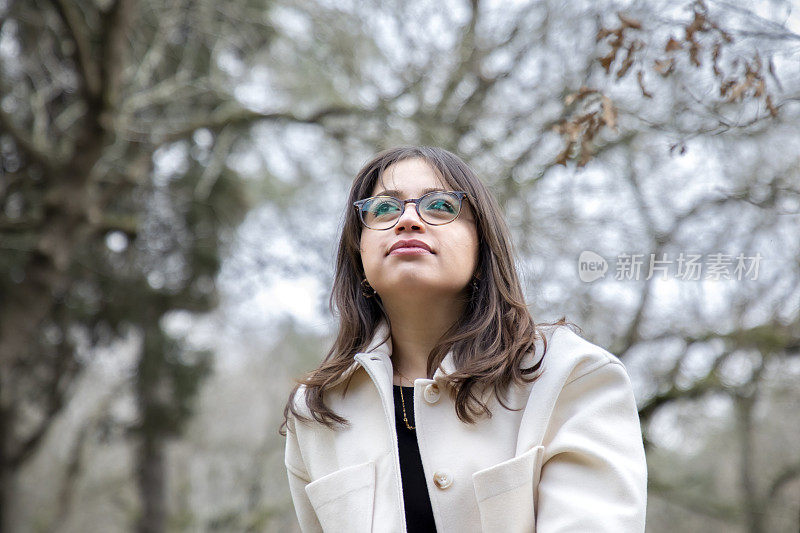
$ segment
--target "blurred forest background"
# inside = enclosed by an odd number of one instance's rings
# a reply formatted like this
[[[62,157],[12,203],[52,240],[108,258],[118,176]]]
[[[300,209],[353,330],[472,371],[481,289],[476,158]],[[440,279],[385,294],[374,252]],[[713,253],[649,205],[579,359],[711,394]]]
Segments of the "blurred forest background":
[[[297,531],[283,464],[284,440],[277,431],[291,381],[316,365],[330,346],[336,322],[327,307],[335,247],[350,182],[370,154],[397,144],[433,144],[456,152],[476,169],[506,209],[532,314],[541,322],[565,316],[624,361],[634,381],[650,466],[648,532],[797,532],[800,527],[800,73],[800,5],[791,0],[674,1],[670,0],[403,1],[301,0],[0,0],[0,533],[69,532]],[[627,253],[676,260],[681,253],[734,261],[739,254],[762,259],[745,277],[681,279],[674,273],[615,277],[613,267],[597,282],[582,282],[577,257],[586,249],[610,261]]]

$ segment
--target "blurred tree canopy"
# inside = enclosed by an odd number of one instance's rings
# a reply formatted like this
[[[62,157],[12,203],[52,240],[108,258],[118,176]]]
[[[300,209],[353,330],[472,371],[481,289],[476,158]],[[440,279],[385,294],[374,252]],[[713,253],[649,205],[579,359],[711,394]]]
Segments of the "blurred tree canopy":
[[[177,171],[158,171],[156,154],[168,135],[173,142],[196,133],[198,128],[186,125],[232,99],[215,80],[216,27],[213,11],[180,4],[163,5],[124,1],[109,3],[59,1],[53,2],[13,2],[3,6],[2,107],[0,114],[3,178],[1,191],[3,200],[0,323],[0,473],[3,516],[12,506],[15,473],[33,455],[67,401],[73,384],[93,350],[124,336],[136,335],[141,345],[134,388],[139,410],[138,420],[127,429],[139,446],[138,481],[144,508],[138,528],[144,532],[164,530],[163,440],[180,432],[201,379],[210,369],[209,353],[191,353],[164,334],[159,321],[170,310],[208,311],[216,302],[214,282],[226,241],[248,204],[239,178],[218,163],[213,134],[206,132],[191,163]],[[2,530],[11,530],[5,515]]]
[[[330,287],[330,252],[349,179],[369,154],[395,144],[434,144],[457,152],[476,168],[507,210],[535,317],[565,314],[624,360],[634,378],[651,466],[650,530],[765,531],[797,529],[800,458],[789,443],[794,430],[769,415],[797,399],[797,356],[800,351],[800,177],[798,23],[791,1],[773,0],[744,5],[722,1],[543,2],[345,2],[305,1],[4,0],[0,10],[0,532],[32,519],[16,488],[79,389],[80,379],[121,340],[134,344],[136,357],[124,390],[136,406],[134,418],[102,415],[107,432],[132,448],[138,504],[130,515],[120,511],[115,527],[152,531],[185,528],[243,530],[291,527],[291,502],[253,488],[241,506],[212,499],[171,509],[167,443],[211,438],[186,431],[217,411],[194,407],[220,355],[170,336],[163,320],[181,310],[200,317],[219,310],[221,285],[243,306],[265,280],[308,274]],[[582,283],[576,274],[576,258],[585,249],[609,258],[624,253],[673,259],[682,253],[764,256],[757,279],[678,281],[652,276]],[[78,460],[66,466],[60,508],[37,517],[44,530],[78,513]],[[290,329],[282,344],[268,355],[291,374],[309,359],[307,343]],[[243,469],[248,488],[284,475],[279,453],[264,453],[270,469]],[[267,420],[277,422],[285,388],[269,395]],[[217,516],[200,521],[203,507],[221,506]],[[269,435],[266,449],[282,450],[282,442]],[[276,380],[275,370],[252,375]],[[285,242],[300,253],[285,254]],[[231,482],[230,495],[244,483]]]

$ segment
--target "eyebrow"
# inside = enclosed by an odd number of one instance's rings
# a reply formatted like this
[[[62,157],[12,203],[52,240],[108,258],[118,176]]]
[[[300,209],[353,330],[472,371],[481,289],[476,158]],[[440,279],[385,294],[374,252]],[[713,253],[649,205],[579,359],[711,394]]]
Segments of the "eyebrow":
[[[379,192],[374,196],[402,196],[402,192],[398,190],[392,189],[388,190],[384,190]],[[439,187],[433,187],[427,188],[422,190],[421,196],[430,192],[439,191],[448,192],[444,189]]]

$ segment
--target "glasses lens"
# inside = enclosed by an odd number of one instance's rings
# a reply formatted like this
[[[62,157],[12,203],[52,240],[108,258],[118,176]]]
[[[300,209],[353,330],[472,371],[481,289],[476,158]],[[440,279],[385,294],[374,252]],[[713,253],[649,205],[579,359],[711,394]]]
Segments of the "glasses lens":
[[[396,199],[385,197],[375,197],[366,202],[363,206],[361,212],[364,223],[369,227],[375,229],[382,229],[390,227],[400,215],[402,211],[402,206]]]
[[[421,201],[419,206],[421,215],[426,222],[430,224],[443,224],[451,221],[455,219],[459,213],[461,200],[456,195],[445,192],[435,192],[424,196]]]

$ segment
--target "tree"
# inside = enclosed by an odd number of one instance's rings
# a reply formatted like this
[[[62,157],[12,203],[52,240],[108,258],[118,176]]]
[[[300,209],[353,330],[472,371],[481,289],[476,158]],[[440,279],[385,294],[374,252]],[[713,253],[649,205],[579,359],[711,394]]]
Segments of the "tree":
[[[318,2],[127,2],[94,3],[37,0],[3,5],[0,54],[0,161],[3,166],[0,227],[0,481],[8,499],[13,475],[30,458],[69,398],[70,386],[95,352],[75,348],[84,336],[95,348],[133,330],[143,339],[135,388],[141,416],[133,434],[142,452],[143,530],[163,528],[163,443],[179,434],[209,360],[164,335],[160,320],[176,308],[200,313],[214,308],[216,275],[222,258],[233,254],[229,274],[243,294],[259,282],[252,272],[305,270],[329,282],[327,255],[348,180],[367,154],[404,142],[437,144],[463,155],[494,189],[507,213],[528,279],[534,317],[565,311],[597,341],[621,356],[634,373],[650,450],[659,448],[655,417],[684,401],[701,403],[710,395],[729,392],[734,360],[746,353],[769,354],[779,367],[797,355],[797,308],[796,177],[797,71],[791,60],[797,31],[780,22],[786,3],[774,2],[759,14],[721,1],[678,5],[656,0],[620,5],[615,2],[536,2],[498,7],[476,1],[443,7],[431,2],[372,2],[347,7]],[[623,251],[675,255],[690,248],[704,252],[770,252],[759,279],[739,284],[688,282],[668,287],[653,278],[580,283],[573,269],[580,250],[593,250],[608,258]],[[306,253],[286,260],[263,242],[282,235]],[[266,196],[270,216],[241,220],[258,195]]]
[[[13,476],[34,453],[69,397],[70,387],[88,361],[78,342],[85,337],[91,347],[106,345],[132,328],[144,335],[137,385],[141,419],[133,429],[141,447],[139,469],[144,511],[139,526],[140,531],[163,531],[162,441],[176,433],[189,414],[192,397],[208,367],[208,359],[175,344],[161,330],[160,319],[172,309],[207,310],[215,304],[214,278],[226,239],[246,206],[243,188],[235,174],[218,165],[201,164],[227,151],[209,131],[210,143],[197,145],[194,162],[180,177],[153,168],[153,156],[165,143],[191,139],[200,115],[213,124],[211,113],[232,98],[215,87],[216,66],[213,13],[206,6],[197,13],[187,3],[164,6],[121,0],[101,7],[92,2],[13,2],[2,8],[2,29],[9,47],[4,51],[0,133],[3,171],[2,196],[5,215],[0,220],[2,255],[0,317],[0,497],[0,531],[13,528]],[[192,29],[195,16],[206,23]],[[185,45],[191,54],[179,53]]]
[[[497,11],[475,1],[447,13],[428,3],[360,5],[357,12],[298,3],[293,12],[318,40],[286,39],[307,68],[321,74],[324,65],[337,65],[335,86],[348,88],[341,98],[384,100],[393,112],[390,123],[345,122],[331,133],[352,146],[351,159],[361,160],[376,149],[403,142],[439,144],[465,156],[494,189],[506,209],[522,255],[521,267],[538,271],[530,282],[536,315],[565,311],[636,371],[642,418],[650,451],[660,445],[651,435],[656,413],[685,402],[702,409],[706,397],[735,392],[730,383],[736,360],[750,352],[788,367],[798,351],[798,249],[795,237],[798,213],[797,114],[796,32],[785,21],[791,4],[776,3],[757,12],[724,2],[691,2],[677,6],[655,1],[629,5],[537,2]],[[637,278],[611,280],[616,264],[605,281],[590,285],[578,281],[573,265],[582,250],[595,250],[607,258],[626,250],[641,259],[670,258],[672,281],[662,283],[645,268]],[[677,258],[686,259],[694,251],[722,277],[678,280]],[[748,511],[733,518],[757,532],[757,508],[745,505],[745,490],[734,497]],[[295,70],[280,68],[287,93],[298,82]],[[759,451],[743,440],[742,471]],[[654,500],[660,496],[659,470],[652,471]],[[741,475],[734,482],[747,488],[749,476]],[[366,60],[374,50],[380,59]],[[737,270],[739,253],[745,263]]]

